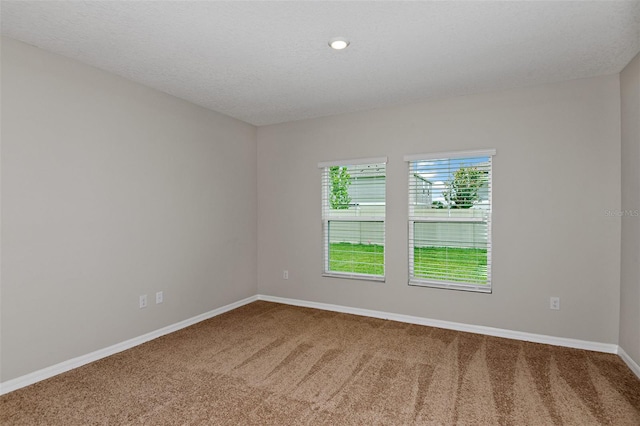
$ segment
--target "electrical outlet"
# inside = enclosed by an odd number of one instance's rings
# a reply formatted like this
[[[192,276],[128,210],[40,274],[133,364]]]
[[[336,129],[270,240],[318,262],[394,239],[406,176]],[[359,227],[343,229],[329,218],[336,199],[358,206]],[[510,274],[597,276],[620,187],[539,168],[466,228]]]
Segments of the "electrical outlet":
[[[555,310],[560,310],[560,298],[558,297],[550,297],[550,309]]]
[[[160,291],[156,293],[156,304],[164,303],[163,302],[163,291]]]
[[[289,274],[288,270],[284,270],[283,273],[283,279],[288,280],[289,278]]]
[[[146,294],[144,295],[140,295],[139,298],[139,308],[146,308],[147,306],[147,296]]]

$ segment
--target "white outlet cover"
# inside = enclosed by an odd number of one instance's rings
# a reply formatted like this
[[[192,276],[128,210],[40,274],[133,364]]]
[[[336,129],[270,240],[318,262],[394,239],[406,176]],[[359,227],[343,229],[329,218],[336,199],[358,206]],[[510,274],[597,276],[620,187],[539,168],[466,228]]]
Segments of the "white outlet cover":
[[[141,295],[139,298],[139,307],[142,308],[146,308],[147,306],[147,295]]]
[[[164,303],[163,302],[163,292],[161,291],[156,293],[156,304]]]

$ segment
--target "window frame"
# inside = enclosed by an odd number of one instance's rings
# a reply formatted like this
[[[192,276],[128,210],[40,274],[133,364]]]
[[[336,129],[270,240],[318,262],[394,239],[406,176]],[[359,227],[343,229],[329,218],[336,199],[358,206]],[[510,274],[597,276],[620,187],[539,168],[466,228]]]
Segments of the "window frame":
[[[497,152],[494,148],[485,150],[465,151],[422,154],[407,155],[403,158],[408,164],[408,210],[407,214],[408,238],[408,285],[422,287],[438,288],[486,293],[492,293],[493,289],[492,268],[492,243],[493,189],[493,158]],[[487,194],[489,207],[486,219],[479,217],[455,218],[449,217],[443,218],[412,215],[412,199],[411,176],[413,172],[412,166],[417,162],[425,161],[461,159],[478,157],[489,157]],[[415,239],[415,223],[486,223],[487,243],[487,284],[460,282],[430,278],[415,277]]]
[[[388,160],[387,157],[376,157],[374,158],[366,158],[347,160],[330,161],[318,163],[318,167],[321,171],[321,205],[322,259],[322,276],[332,278],[354,279],[367,281],[386,282],[386,206],[387,164]],[[325,182],[326,174],[331,166],[347,167],[374,164],[384,164],[385,168],[384,175],[384,214],[381,216],[328,216],[324,213],[328,211],[327,206],[329,198],[328,191],[329,187]],[[383,274],[381,275],[352,272],[331,271],[329,254],[330,246],[330,234],[329,230],[331,222],[382,222],[383,270]]]

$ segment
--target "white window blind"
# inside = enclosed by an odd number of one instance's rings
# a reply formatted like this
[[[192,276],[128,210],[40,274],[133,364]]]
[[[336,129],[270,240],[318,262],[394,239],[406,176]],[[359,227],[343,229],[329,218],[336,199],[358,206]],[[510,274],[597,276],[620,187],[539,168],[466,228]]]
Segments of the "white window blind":
[[[369,159],[320,163],[322,171],[322,217],[323,239],[323,276],[377,280],[384,280],[385,272],[385,225],[386,203],[386,157]]]
[[[491,210],[492,158],[494,150],[455,153],[414,155],[404,157],[409,164],[409,284],[485,292],[491,292]]]

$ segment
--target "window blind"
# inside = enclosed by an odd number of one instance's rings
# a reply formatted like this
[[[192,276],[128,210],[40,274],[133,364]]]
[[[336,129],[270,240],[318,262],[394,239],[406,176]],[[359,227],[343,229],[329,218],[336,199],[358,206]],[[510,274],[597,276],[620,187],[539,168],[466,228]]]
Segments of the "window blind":
[[[454,153],[405,156],[409,164],[409,215],[408,219],[409,249],[409,284],[486,292],[491,292],[491,210],[492,158],[495,150],[466,152],[461,154]]]
[[[364,162],[360,160],[320,163],[322,170],[322,218],[323,240],[323,275],[350,278],[384,280],[385,272],[385,226],[386,204],[386,158],[375,158]]]

